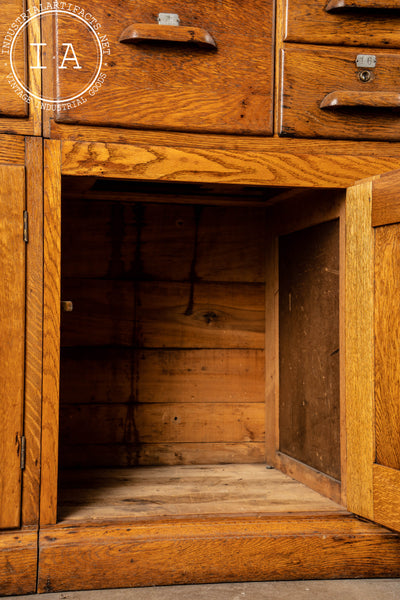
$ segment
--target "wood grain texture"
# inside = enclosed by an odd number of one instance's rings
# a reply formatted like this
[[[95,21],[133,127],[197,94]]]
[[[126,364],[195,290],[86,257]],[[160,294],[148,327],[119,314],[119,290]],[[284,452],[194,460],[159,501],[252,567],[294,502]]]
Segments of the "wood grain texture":
[[[60,326],[60,272],[61,250],[61,177],[60,144],[56,141],[49,140],[44,142],[44,252],[43,333],[43,373],[42,388],[43,392],[42,411],[42,444],[41,465],[40,520],[41,524],[56,523],[57,497],[58,456],[59,378]]]
[[[47,528],[41,531],[40,551],[39,592],[49,592],[68,589],[92,589],[149,585],[290,579],[396,576],[400,573],[400,545],[398,536],[373,524],[363,523],[351,517],[290,517],[233,518],[159,521],[152,523],[124,524],[84,527]]]
[[[17,531],[0,533],[0,595],[5,596],[12,595],[33,594],[36,590],[37,560],[38,532],[29,528]]]
[[[132,281],[74,279],[63,282],[63,296],[74,302],[74,312],[63,314],[62,346],[97,345],[119,345],[154,348],[264,348],[264,288],[262,284],[235,283],[231,284],[207,283],[194,283],[192,304],[192,289],[190,283],[160,282],[141,282],[139,287]]]
[[[118,469],[72,470],[61,472],[59,498],[60,496],[59,521],[65,521],[96,522],[114,518],[138,520],[159,516],[219,515],[307,513],[346,513],[345,509],[303,485],[275,470],[266,469],[264,465],[211,465],[197,466],[150,467],[131,469]]]
[[[372,199],[372,226],[377,227],[383,225],[400,222],[400,196],[399,192],[400,178],[400,172],[394,171],[380,176],[374,179],[372,185],[373,194]]]
[[[87,97],[87,102],[72,108],[61,107],[56,117],[59,122],[186,131],[272,134],[273,58],[273,3],[269,0],[254,0],[251,5],[241,5],[239,11],[235,0],[225,0],[218,5],[218,10],[210,11],[208,2],[204,0],[191,4],[180,0],[170,9],[179,14],[181,28],[200,27],[208,31],[217,44],[217,50],[206,51],[195,48],[149,43],[123,45],[118,41],[126,26],[132,23],[156,23],[156,16],[161,9],[157,0],[150,0],[144,5],[132,5],[122,8],[117,2],[106,7],[97,6],[96,17],[107,32],[111,61],[106,54],[102,70],[106,76],[98,93]],[[82,26],[60,14],[58,18],[59,44],[66,38],[76,40],[76,54],[85,58],[86,65],[96,66],[98,49]],[[84,69],[58,75],[57,97],[61,99],[69,96],[86,82],[88,74]]]
[[[30,137],[26,139],[26,148],[27,162],[26,166],[27,192],[26,204],[29,217],[29,242],[27,246],[26,293],[26,333],[25,398],[24,429],[27,442],[26,449],[26,459],[22,500],[22,524],[27,525],[38,524],[39,511],[40,462],[42,381],[42,322],[43,300],[43,180],[42,139]]]
[[[371,204],[372,184],[368,181],[348,189],[346,200],[346,252],[345,311],[346,333],[345,343],[346,401],[347,467],[347,506],[351,511],[373,520],[373,490],[372,467],[375,455],[374,420],[374,257],[373,229],[371,227]]]
[[[25,174],[23,166],[8,166],[0,165],[0,270],[2,274],[2,282],[0,290],[0,319],[1,327],[0,364],[2,365],[0,382],[3,399],[1,408],[0,459],[1,468],[0,483],[0,528],[20,527],[21,514],[21,473],[20,462],[21,438],[23,431],[25,326],[25,244],[23,240],[23,211],[25,207]]]
[[[362,140],[400,140],[400,118],[395,110],[361,107],[330,110],[321,109],[320,104],[327,95],[333,92],[357,92],[372,94],[389,91],[395,88],[395,75],[400,64],[398,55],[392,52],[383,50],[376,52],[378,69],[369,82],[364,84],[358,77],[358,69],[355,64],[356,56],[360,53],[368,54],[368,49],[297,47],[287,47],[283,53],[283,81],[281,93],[282,111],[281,127],[279,133],[283,136],[336,138]],[[318,76],[323,69],[324,78]]]
[[[164,465],[177,465],[228,464],[242,464],[265,463],[264,442],[258,442],[230,443],[226,442],[208,443],[172,443],[164,444],[160,443],[150,444],[141,443],[103,444],[80,444],[75,441],[70,445],[63,445],[61,453],[61,467],[79,469],[103,467],[111,468],[124,467]]]
[[[399,268],[400,252],[399,234],[400,230],[400,224],[389,225],[375,229],[375,288],[374,292],[375,310],[375,419],[376,441],[376,463],[395,469],[400,469],[400,405],[399,394],[400,372],[400,346],[399,342],[400,328],[400,323],[398,315],[398,308],[400,301],[400,272]]]
[[[374,464],[373,469],[374,493],[374,518],[377,522],[400,532],[399,489],[400,491],[400,474],[398,469],[389,468],[381,465]]]
[[[326,13],[325,7],[329,4],[324,0],[311,0],[305,3],[300,0],[289,0],[287,4],[285,40],[293,42],[354,46],[389,47],[400,48],[400,37],[396,24],[400,22],[398,12],[376,11],[370,12],[369,8],[376,8],[377,2],[364,1],[350,2],[341,2],[342,5],[349,5],[350,11]],[[352,5],[359,5],[361,10],[351,11]],[[388,2],[380,3],[382,8],[388,7]],[[391,4],[398,6],[397,2]]]
[[[22,94],[17,94],[6,77],[11,73],[10,58],[10,52],[11,42],[15,39],[13,51],[13,66],[19,80],[26,86],[27,84],[26,44],[27,40],[23,33],[14,38],[15,31],[11,29],[11,35],[8,31],[15,20],[25,9],[25,0],[4,0],[2,4],[2,9],[0,17],[0,29],[6,35],[2,41],[2,60],[0,72],[0,116],[23,118],[28,117],[28,103],[22,98]]]
[[[279,151],[257,152],[250,149],[245,151],[180,147],[145,146],[95,142],[78,142],[67,140],[62,143],[62,172],[67,175],[77,175],[122,178],[128,178],[132,180],[153,180],[213,183],[228,183],[233,184],[295,186],[329,188],[335,187],[346,188],[358,179],[400,167],[400,160],[392,156],[379,158],[375,155],[357,156],[350,154],[326,155],[326,146],[317,153],[309,153],[292,155],[282,151],[283,141]]]
[[[63,420],[60,425],[61,442],[67,444],[77,440],[85,440],[85,444],[118,443],[165,443],[188,442],[194,443],[221,442],[260,442],[264,440],[264,405],[260,403],[249,403],[245,404],[235,403],[214,403],[211,410],[208,404],[193,403],[159,404],[152,403],[144,405],[123,405],[119,404],[107,405],[69,405],[64,407]]]
[[[279,246],[279,410],[280,434],[279,449],[284,453],[338,480],[341,476],[340,453],[339,326],[339,221],[333,220],[280,237]]]
[[[137,360],[133,360],[133,352],[131,348],[83,347],[81,348],[63,348],[61,354],[62,365],[61,378],[61,404],[107,404],[129,402],[133,395],[136,401],[142,403],[171,403],[200,402],[204,403],[257,402],[264,402],[264,354],[262,350],[226,350],[222,349],[176,350],[139,350]]]

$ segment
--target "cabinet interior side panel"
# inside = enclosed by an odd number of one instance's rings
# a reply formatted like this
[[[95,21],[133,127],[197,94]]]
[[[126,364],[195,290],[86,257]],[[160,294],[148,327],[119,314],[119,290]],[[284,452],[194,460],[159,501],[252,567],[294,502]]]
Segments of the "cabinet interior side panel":
[[[340,481],[340,418],[339,353],[339,220],[337,219],[281,237],[279,245],[279,327],[280,451]]]
[[[263,462],[265,445],[264,408],[265,208],[254,208],[158,204],[125,202],[116,200],[66,200],[63,205],[62,298],[73,302],[73,310],[62,315],[60,460],[63,467],[94,467],[173,464],[246,463]]]

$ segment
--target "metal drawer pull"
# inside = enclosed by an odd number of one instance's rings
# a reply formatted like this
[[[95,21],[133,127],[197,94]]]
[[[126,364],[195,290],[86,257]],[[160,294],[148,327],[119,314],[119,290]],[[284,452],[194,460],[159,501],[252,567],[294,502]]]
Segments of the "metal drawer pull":
[[[362,10],[366,11],[371,10],[400,10],[400,4],[398,0],[328,0],[325,9],[326,12],[347,11]]]
[[[174,14],[164,13],[160,13],[158,19],[158,24],[140,23],[136,23],[129,26],[122,32],[119,38],[119,43],[136,44],[145,42],[150,43],[164,42],[176,44],[188,45],[208,49],[216,49],[217,45],[212,36],[204,29],[196,27],[183,27],[179,25],[179,16]]]
[[[333,109],[349,107],[349,108],[368,107],[378,109],[389,109],[400,108],[400,93],[394,92],[370,92],[348,91],[345,90],[341,91],[334,91],[325,96],[320,105],[320,109]]]

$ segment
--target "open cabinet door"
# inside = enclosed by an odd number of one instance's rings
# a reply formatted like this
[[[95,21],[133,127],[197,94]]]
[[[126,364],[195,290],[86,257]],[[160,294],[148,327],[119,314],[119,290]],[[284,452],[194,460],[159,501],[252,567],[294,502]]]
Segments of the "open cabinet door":
[[[345,309],[346,329],[346,420],[347,444],[347,506],[352,512],[396,530],[400,531],[400,171],[394,171],[357,184],[347,190],[346,207],[346,305]]]
[[[21,491],[21,453],[23,418],[24,370],[25,332],[25,246],[23,234],[23,213],[25,205],[25,171],[23,166],[10,166],[0,165],[0,271],[1,275],[0,296],[0,361],[1,367],[0,384],[1,388],[0,423],[0,529],[20,527]]]

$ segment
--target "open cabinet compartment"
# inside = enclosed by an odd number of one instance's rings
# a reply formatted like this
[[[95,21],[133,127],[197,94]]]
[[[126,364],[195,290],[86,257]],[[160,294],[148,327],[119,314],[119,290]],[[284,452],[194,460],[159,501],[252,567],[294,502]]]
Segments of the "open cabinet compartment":
[[[341,497],[339,314],[340,213],[344,195],[334,190],[325,192],[324,201],[312,190],[278,190],[271,188],[145,183],[66,177],[63,184],[61,244],[62,302],[61,333],[59,482],[59,521],[217,514],[293,513],[344,513],[343,508],[268,466],[275,466],[340,503]],[[279,286],[284,288],[284,301],[275,306]]]

